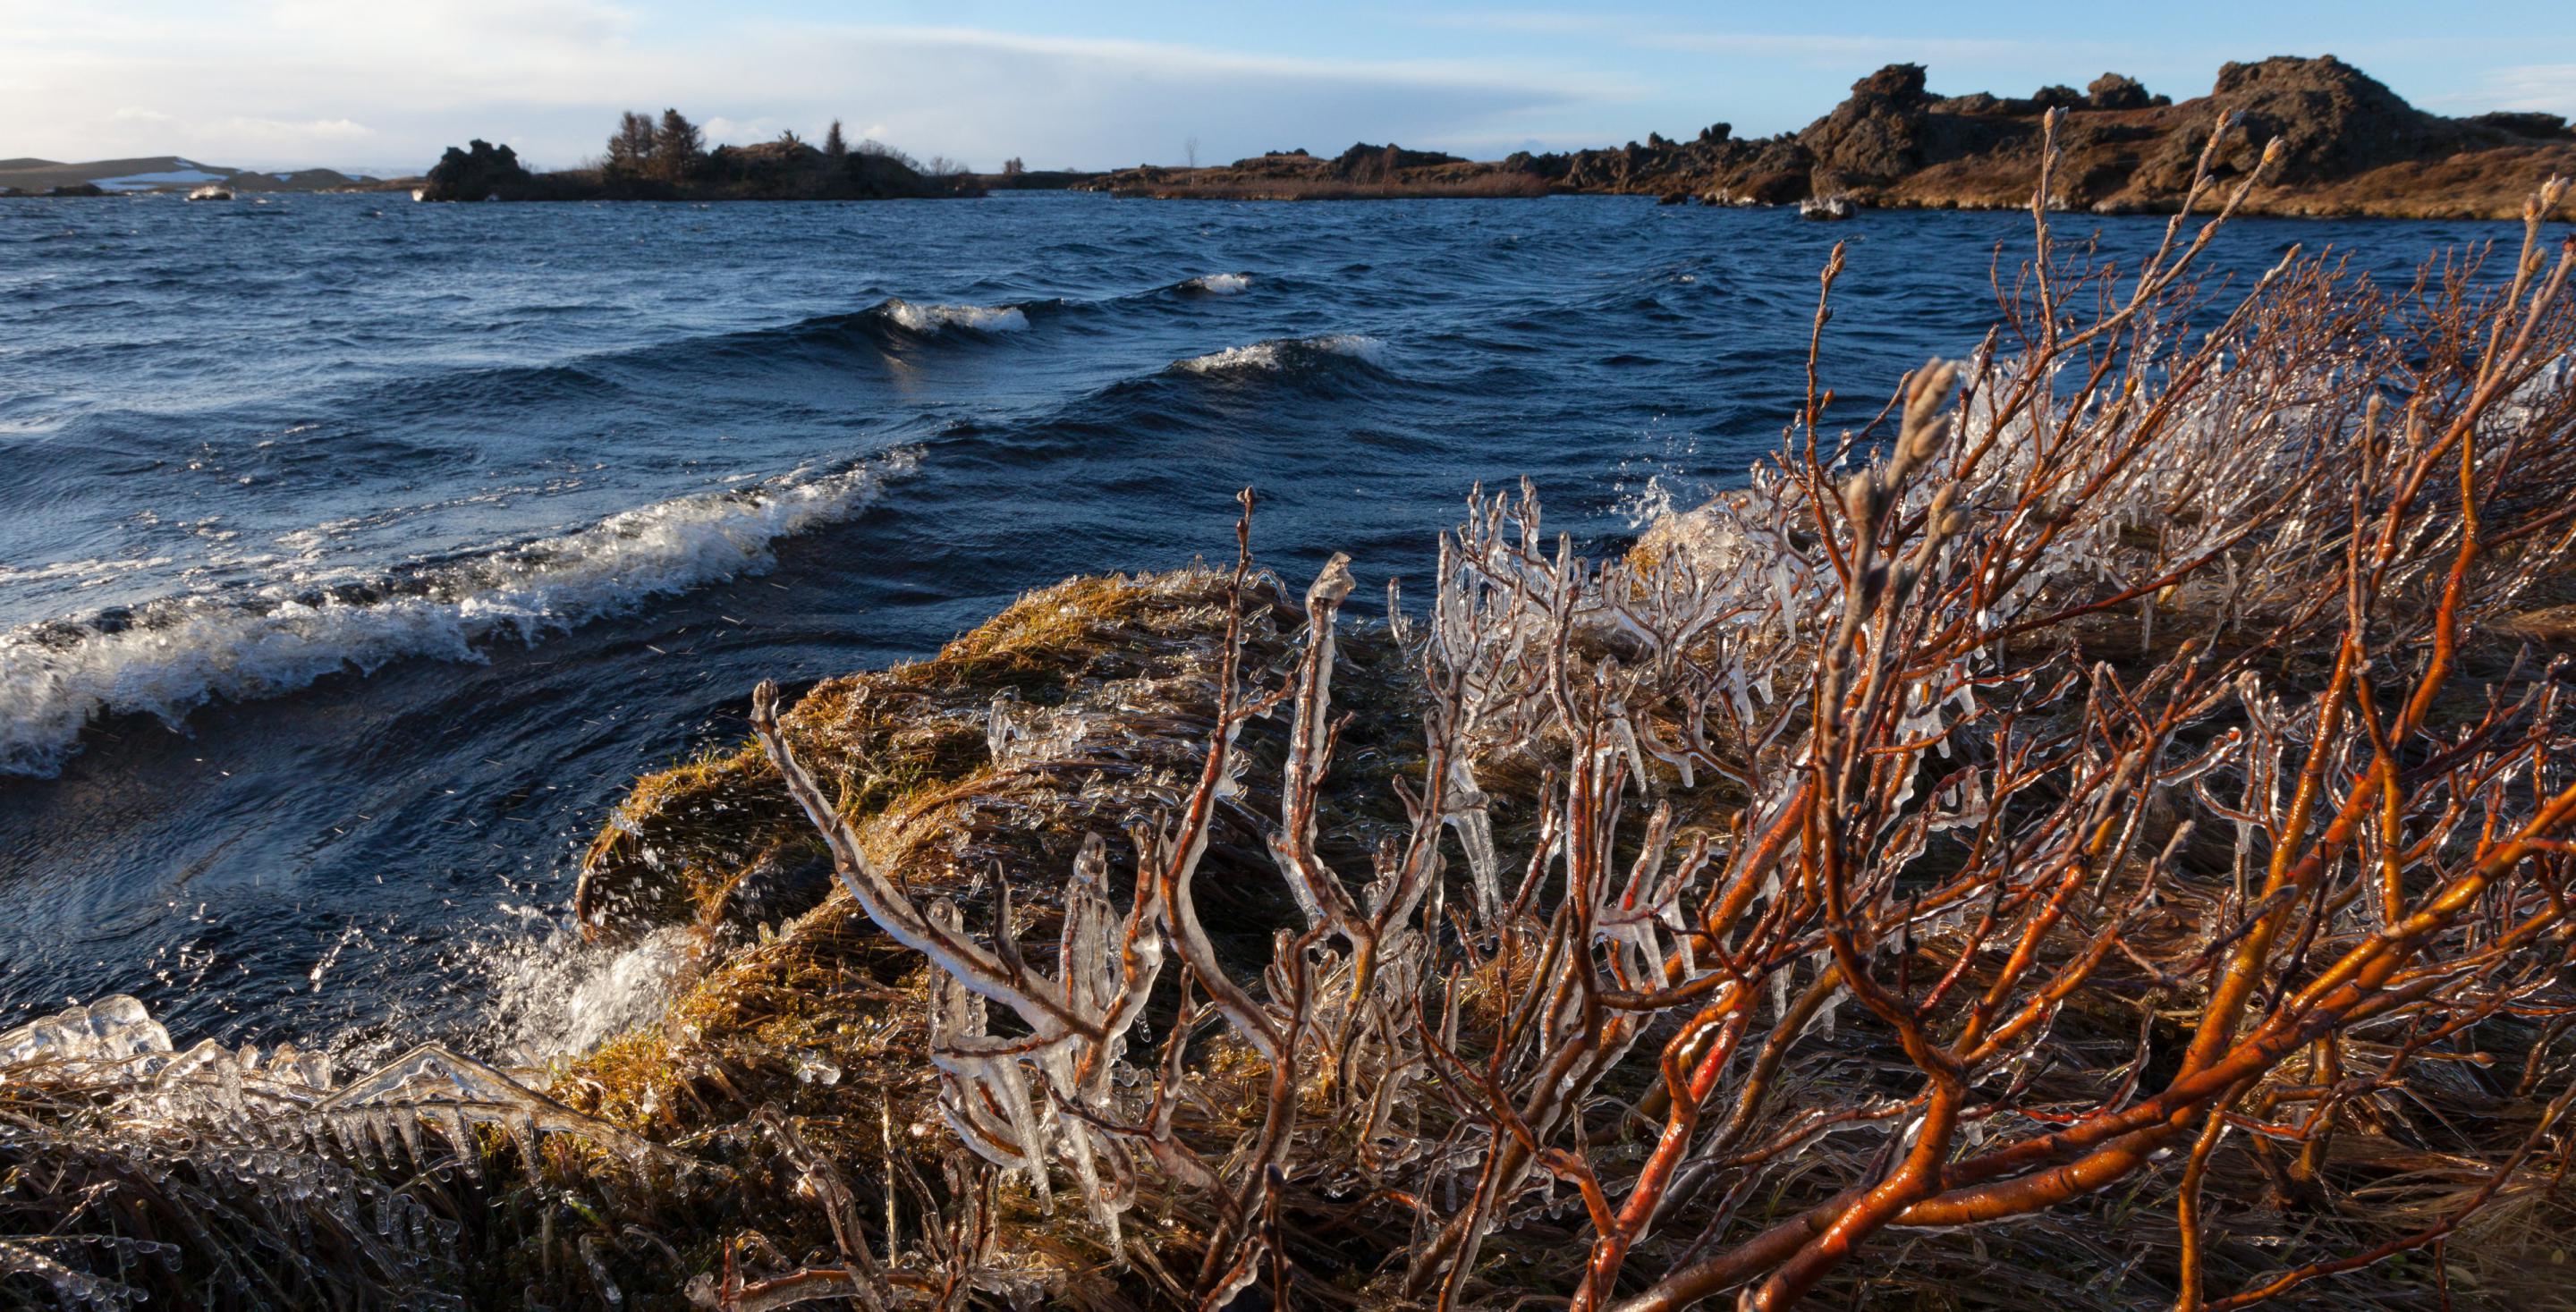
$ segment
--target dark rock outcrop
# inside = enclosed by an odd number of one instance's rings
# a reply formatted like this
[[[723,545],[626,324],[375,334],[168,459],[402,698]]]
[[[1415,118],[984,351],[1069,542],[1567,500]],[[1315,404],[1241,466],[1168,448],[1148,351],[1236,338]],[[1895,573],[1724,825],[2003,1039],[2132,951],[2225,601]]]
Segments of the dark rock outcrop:
[[[1393,143],[1382,146],[1355,143],[1332,162],[1333,173],[1344,180],[1355,182],[1383,182],[1397,177],[1407,170],[1468,162],[1461,157],[1436,152],[1407,150]]]
[[[2567,120],[2560,115],[2534,111],[2505,111],[2480,114],[2465,121],[2472,124],[2499,129],[2516,136],[2552,141],[2564,141],[2572,136]]]
[[[425,176],[420,198],[426,201],[522,200],[531,198],[538,187],[537,179],[519,161],[514,150],[506,145],[496,146],[477,138],[465,150],[450,146]]]
[[[1889,184],[1923,166],[1933,99],[1926,92],[1926,70],[1919,64],[1890,65],[1853,84],[1850,97],[1797,136],[1815,158],[1814,192],[1829,193]]]
[[[2315,59],[2278,57],[2251,64],[2230,63],[2222,67],[2212,94],[2185,107],[2186,113],[2147,160],[2136,183],[2148,192],[2176,192],[2187,184],[2201,144],[2227,114],[2241,115],[2241,129],[2221,151],[2217,164],[2229,175],[2252,169],[2269,139],[2278,138],[2286,151],[2273,180],[2286,185],[2342,178],[2373,168],[2459,148],[2477,130],[2415,109],[2378,81],[2329,55]]]
[[[64,198],[95,198],[111,194],[96,184],[84,182],[52,186],[42,193],[45,197]]]
[[[2135,110],[2149,108],[2154,101],[2142,84],[2134,79],[2115,72],[2106,72],[2087,85],[2085,103],[2091,109],[2115,111]]]
[[[2457,120],[2420,111],[2358,69],[2328,56],[2227,64],[2208,95],[2177,103],[2118,73],[2104,73],[2084,89],[2049,86],[2026,98],[1932,93],[1922,65],[1892,64],[1856,82],[1848,99],[1795,135],[1753,143],[1704,133],[1696,142],[1518,157],[1506,163],[1550,179],[1561,189],[1664,194],[1683,189],[1716,203],[1784,203],[1841,193],[1871,207],[1993,208],[2026,205],[2037,173],[2046,113],[2063,110],[2054,202],[2066,208],[2111,211],[2167,211],[2180,202],[2205,144],[2232,114],[2238,123],[2213,158],[2221,181],[2255,168],[2268,141],[2278,139],[2285,156],[2247,206],[2251,212],[2511,217],[2537,183],[2553,173],[2576,173],[2576,139],[2553,114],[2496,114]]]

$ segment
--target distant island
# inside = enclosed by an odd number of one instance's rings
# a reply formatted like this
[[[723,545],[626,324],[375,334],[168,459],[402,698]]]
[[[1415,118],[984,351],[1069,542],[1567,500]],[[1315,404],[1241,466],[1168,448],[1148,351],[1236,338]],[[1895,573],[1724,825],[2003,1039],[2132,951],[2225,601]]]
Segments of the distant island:
[[[158,156],[71,163],[28,157],[0,159],[0,196],[99,196],[125,194],[184,193],[210,185],[247,193],[303,193],[367,189],[380,185],[377,178],[325,168],[269,172],[198,162],[182,156]]]
[[[700,128],[676,109],[666,109],[658,120],[638,112],[626,112],[599,162],[579,168],[539,173],[524,168],[512,148],[475,140],[465,148],[450,147],[414,194],[423,201],[710,200],[854,200],[982,195],[983,187],[961,165],[936,157],[926,165],[897,149],[868,139],[850,145],[836,119],[817,146],[790,132],[770,142],[704,148]]]

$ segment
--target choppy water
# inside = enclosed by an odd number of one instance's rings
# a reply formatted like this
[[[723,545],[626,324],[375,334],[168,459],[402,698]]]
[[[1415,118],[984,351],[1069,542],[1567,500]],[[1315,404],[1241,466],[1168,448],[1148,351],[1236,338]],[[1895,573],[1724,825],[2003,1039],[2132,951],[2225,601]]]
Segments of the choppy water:
[[[1164,567],[1230,551],[1236,487],[1263,493],[1256,546],[1291,574],[1347,549],[1368,589],[1415,570],[1472,482],[1536,477],[1558,522],[1597,543],[1661,495],[1688,501],[1742,471],[1799,397],[1816,273],[1832,240],[1853,243],[1827,345],[1848,412],[1872,409],[1908,364],[1972,347],[1991,317],[1995,244],[2018,256],[2029,222],[2010,215],[1867,215],[1847,224],[1611,198],[1316,205],[1181,205],[1038,193],[979,201],[809,205],[421,206],[355,195],[194,206],[170,198],[0,202],[0,695],[0,1026],[73,997],[134,992],[178,1033],[385,1042],[395,1033],[483,1038],[497,976],[599,1014],[594,992],[662,969],[641,956],[534,987],[505,964],[546,949],[580,849],[633,775],[738,733],[746,690],[926,654],[1026,589],[1077,572]],[[2247,221],[2220,246],[2219,268],[2259,269],[2291,241],[2348,246],[2364,266],[2400,274],[2434,247],[2499,235],[2487,225]],[[2151,242],[2157,221],[2099,221],[2111,249]]]

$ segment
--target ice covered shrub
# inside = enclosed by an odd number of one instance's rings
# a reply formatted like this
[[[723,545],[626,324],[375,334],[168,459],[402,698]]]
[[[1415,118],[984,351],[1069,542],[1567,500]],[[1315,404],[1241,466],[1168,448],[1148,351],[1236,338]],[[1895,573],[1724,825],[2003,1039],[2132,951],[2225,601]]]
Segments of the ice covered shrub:
[[[1828,436],[1821,385],[1747,486],[1606,561],[1544,536],[1536,493],[1477,498],[1438,558],[1425,614],[1390,605],[1388,627],[1418,662],[1419,763],[1394,781],[1408,820],[1359,861],[1328,859],[1318,819],[1336,791],[1335,637],[1353,580],[1338,559],[1308,589],[1299,659],[1275,679],[1242,666],[1233,620],[1202,769],[1179,804],[1080,851],[1052,947],[1022,940],[1007,889],[985,929],[886,878],[758,699],[755,726],[859,906],[938,972],[929,1049],[950,1134],[1045,1203],[1066,1188],[1140,1294],[1214,1307],[1236,1299],[1507,1305],[1524,1292],[1639,1310],[1727,1295],[1770,1309],[1855,1279],[1959,1302],[1988,1236],[2055,1260],[1974,1296],[2235,1307],[2329,1280],[2358,1297],[2448,1289],[2454,1267],[2382,1261],[2449,1241],[2509,1205],[2542,1231],[2567,1225],[2571,859],[2576,803],[2562,654],[2512,633],[2511,618],[2565,597],[2576,500],[2570,254],[2540,241],[2560,183],[2536,196],[2519,251],[2428,266],[2413,287],[2383,288],[2299,250],[2226,300],[2194,279],[2195,260],[2257,179],[2247,178],[2134,269],[2066,257],[2035,202],[2038,246],[2003,321],[1972,356],[1912,373],[1874,423]],[[1212,816],[1246,790],[1240,733],[1277,716],[1289,726],[1267,846],[1294,911],[1263,961],[1226,958],[1194,896]],[[1144,1238],[1122,1217],[1150,1197],[1159,1215]],[[1235,587],[1252,575],[1249,493]],[[850,1271],[832,1289],[909,1287]]]

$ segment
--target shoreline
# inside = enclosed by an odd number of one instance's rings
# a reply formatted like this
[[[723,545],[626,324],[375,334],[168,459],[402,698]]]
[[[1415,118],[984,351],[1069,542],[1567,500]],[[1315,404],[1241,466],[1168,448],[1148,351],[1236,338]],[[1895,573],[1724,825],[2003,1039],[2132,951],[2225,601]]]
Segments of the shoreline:
[[[1553,200],[1573,198],[1623,199],[1648,204],[1754,211],[1799,211],[1800,203],[1713,199],[1668,193],[1574,190],[1482,191],[1388,188],[1296,194],[1261,188],[1090,188],[1066,186],[995,189],[979,195],[860,198],[725,195],[668,197],[579,195],[532,196],[505,203],[574,205],[623,204],[703,205],[852,204],[889,200],[996,199],[1010,193],[1081,193],[1116,201],[1162,201],[1261,204],[1380,202],[1419,200]],[[2235,219],[2346,221],[2499,222],[2520,217],[2520,204],[2484,208],[2431,198],[2338,204],[2301,193],[2279,194],[2269,187],[2255,192],[2236,210]],[[2028,199],[1895,196],[1854,204],[1854,213],[2028,213]],[[2177,197],[2134,203],[2102,203],[2080,210],[2052,205],[2050,213],[2066,217],[2169,217],[2183,210]],[[179,192],[139,191],[88,195],[0,194],[0,200],[185,200]],[[272,194],[278,198],[389,195],[410,189],[390,186]],[[2576,216],[2556,216],[2547,221],[2554,228],[2576,227]]]
[[[2083,91],[2050,86],[2027,98],[1934,94],[1921,64],[1892,64],[1854,83],[1849,97],[1799,132],[1746,140],[1718,122],[1686,142],[1657,135],[1621,147],[1480,161],[1361,142],[1331,159],[1289,150],[1193,170],[1147,165],[1100,175],[1082,188],[1163,199],[1301,198],[1345,187],[1354,199],[1374,196],[1618,194],[1653,196],[1661,203],[1786,206],[1831,199],[1859,209],[2027,210],[2041,157],[2059,160],[2041,184],[2053,213],[2170,214],[2190,204],[2213,209],[2216,190],[2194,191],[2196,161],[2207,152],[2214,189],[2254,172],[2268,150],[2278,150],[2263,186],[2243,199],[2239,214],[2284,217],[2509,220],[2520,216],[2525,195],[2550,177],[2576,174],[2576,134],[2557,116],[2512,112],[2453,119],[2418,110],[2363,72],[2329,55],[2225,65],[2206,95],[2176,102],[2112,72]]]
[[[1652,133],[1640,144],[1480,159],[1362,141],[1331,157],[1280,149],[1218,165],[1026,170],[1014,159],[1001,172],[979,173],[934,156],[927,165],[875,143],[809,145],[790,132],[773,141],[699,149],[684,118],[687,163],[644,162],[645,145],[612,141],[608,161],[579,168],[532,172],[507,145],[454,148],[421,177],[356,180],[325,170],[235,174],[232,191],[402,193],[434,201],[849,200],[975,196],[1014,190],[1076,190],[1140,199],[1261,201],[1547,197],[1568,194],[1644,195],[1666,203],[1783,206],[1835,200],[1860,209],[2026,209],[2038,160],[2052,148],[2063,157],[2045,185],[2050,209],[2061,213],[2170,214],[2188,202],[2196,162],[2207,148],[2214,184],[2245,176],[2277,142],[2278,166],[2238,212],[2248,216],[2484,220],[2517,218],[2524,195],[2551,176],[2576,175],[2576,133],[2560,115],[2510,110],[2454,118],[2419,110],[2363,71],[2327,54],[2224,64],[2208,92],[2181,101],[2107,72],[2080,90],[2058,84],[2021,96],[1934,93],[1922,64],[1890,64],[1852,84],[1849,95],[1802,130],[1744,138],[1720,121],[1683,140]],[[184,184],[136,190],[72,180],[80,172],[183,160],[175,157],[72,165],[25,159],[0,196],[62,199],[182,191]],[[296,186],[317,176],[349,186]]]

